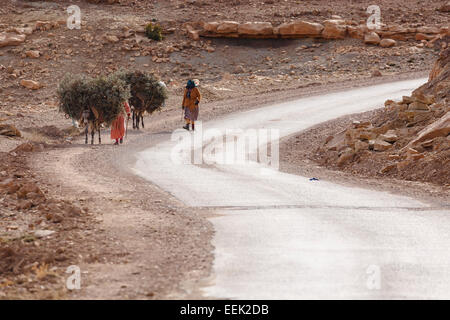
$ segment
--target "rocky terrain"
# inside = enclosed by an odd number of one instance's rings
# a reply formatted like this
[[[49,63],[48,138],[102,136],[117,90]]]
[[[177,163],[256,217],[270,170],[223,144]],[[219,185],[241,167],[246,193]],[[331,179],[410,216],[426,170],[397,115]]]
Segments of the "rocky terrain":
[[[198,78],[209,116],[242,109],[246,103],[262,95],[281,100],[287,91],[302,90],[313,92],[315,88],[338,85],[347,81],[368,82],[405,77],[410,73],[428,72],[436,59],[442,53],[431,74],[429,83],[401,102],[388,101],[385,108],[340,128],[332,138],[323,137],[316,153],[308,155],[311,159],[331,168],[363,175],[427,181],[448,186],[448,139],[442,128],[448,121],[448,29],[450,4],[443,0],[422,1],[378,1],[381,11],[381,29],[373,33],[364,25],[370,15],[365,11],[372,3],[366,0],[350,2],[317,0],[305,1],[201,0],[33,1],[3,0],[0,11],[0,298],[64,298],[69,294],[64,286],[65,268],[70,264],[86,263],[122,264],[128,254],[122,245],[100,230],[98,219],[99,206],[107,204],[111,197],[95,195],[89,202],[73,190],[59,192],[63,183],[55,178],[45,178],[53,168],[42,170],[35,163],[44,164],[47,154],[69,154],[72,147],[77,149],[79,130],[57,110],[56,86],[67,72],[94,75],[109,73],[124,68],[152,71],[168,85],[170,96],[165,109],[150,121],[159,121],[158,130],[167,129],[178,120],[183,85],[188,78]],[[170,207],[155,193],[145,201],[153,204],[155,219],[160,222],[160,214],[170,212],[174,223],[182,224],[192,218],[183,216],[183,210]],[[169,278],[178,283],[184,274],[172,269],[170,274],[158,271],[151,274],[156,283],[147,298],[162,297]],[[162,223],[161,231],[150,238],[161,253],[168,250],[163,244],[174,237],[172,228]],[[143,29],[150,21],[163,27],[164,40],[158,42],[147,38]],[[69,5],[78,5],[81,10],[81,29],[68,29]],[[189,236],[185,235],[170,242],[175,253],[159,264],[168,267],[168,260],[183,257],[181,246]],[[130,182],[127,196],[139,203],[132,195],[136,182]],[[182,271],[186,273],[195,263],[190,260]],[[102,158],[99,150],[93,151],[94,157]]]
[[[316,153],[316,160],[325,166],[339,167],[352,172],[362,173],[367,176],[392,176],[400,179],[425,181],[450,187],[450,142],[449,138],[450,128],[450,48],[442,51],[441,55],[434,65],[427,83],[414,91],[411,97],[406,96],[399,102],[388,100],[385,104],[385,109],[379,111],[377,115],[368,121],[354,121],[351,127],[333,136],[328,137],[323,146]]]
[[[422,182],[443,187],[443,192],[447,194],[450,186],[450,146],[449,142],[450,124],[449,116],[450,106],[449,100],[450,90],[450,48],[441,52],[430,73],[428,82],[413,92],[411,96],[404,96],[401,101],[386,100],[384,108],[331,121],[288,139],[285,147],[293,150],[285,161],[295,162],[307,159],[333,170],[338,170],[365,178],[389,178],[399,180]],[[303,147],[307,142],[309,147]],[[311,146],[315,146],[312,153]]]
[[[198,78],[201,82],[206,102],[233,97],[340,81],[350,78],[366,78],[422,70],[428,66],[445,43],[441,38],[448,30],[445,24],[449,15],[445,8],[445,1],[433,1],[412,6],[406,1],[394,5],[389,1],[381,2],[383,28],[372,41],[369,33],[365,43],[360,37],[366,37],[364,23],[370,15],[365,12],[370,2],[351,3],[346,7],[324,1],[308,1],[307,5],[298,1],[286,1],[281,4],[265,0],[261,6],[255,1],[235,1],[232,5],[227,1],[125,1],[112,5],[91,4],[85,1],[57,2],[29,2],[6,0],[2,10],[0,29],[0,118],[22,128],[37,126],[44,120],[48,124],[63,125],[63,118],[56,111],[55,87],[66,72],[92,74],[108,73],[121,68],[135,68],[154,72],[168,84],[173,97],[168,106],[178,106],[182,85],[188,77]],[[228,20],[231,30],[252,21],[266,22],[273,26],[265,30],[289,34],[287,38],[271,39],[213,38],[192,36],[192,30]],[[67,29],[67,6],[78,4],[81,10],[81,29]],[[143,32],[146,24],[154,20],[162,26],[165,39],[159,42],[148,39]],[[302,28],[311,24],[316,27],[321,36],[305,34]],[[345,36],[342,40],[327,39],[329,33],[333,39],[333,31]],[[395,40],[395,45],[386,49],[375,44],[381,39],[390,47]]]
[[[0,181],[0,298],[30,298],[55,299],[65,298],[66,292],[62,285],[65,281],[64,273],[68,265],[76,264],[86,259],[92,262],[99,261],[106,261],[118,254],[114,249],[101,249],[93,244],[101,238],[93,232],[97,225],[96,219],[82,201],[69,201],[59,198],[55,198],[48,190],[48,186],[38,179],[29,166],[27,160],[30,153],[44,150],[45,146],[26,143],[8,153],[0,153],[1,168]]]

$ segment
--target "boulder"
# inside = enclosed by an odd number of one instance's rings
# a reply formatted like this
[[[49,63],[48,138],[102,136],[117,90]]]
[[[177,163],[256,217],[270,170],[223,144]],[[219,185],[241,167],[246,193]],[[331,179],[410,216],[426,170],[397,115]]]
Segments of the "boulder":
[[[206,32],[214,33],[217,32],[217,27],[218,29],[219,23],[217,22],[207,22],[209,23],[205,23],[203,27],[203,30]]]
[[[344,20],[338,20],[332,19],[334,20],[325,20],[324,23],[324,28],[322,32],[322,36],[327,39],[343,39],[346,37],[347,31],[347,27]]]
[[[397,141],[398,139],[398,137],[394,130],[389,130],[384,134],[382,134],[378,137],[382,140],[389,143],[393,143]]]
[[[427,104],[423,103],[419,101],[414,101],[414,102],[410,104],[409,103],[408,110],[423,110],[428,111],[430,110]]]
[[[360,131],[358,137],[361,140],[367,140],[369,141],[375,139],[376,135],[374,132],[367,130],[362,130],[364,131]]]
[[[438,120],[432,123],[419,132],[417,138],[411,141],[409,145],[415,145],[421,142],[425,141],[430,140],[437,137],[447,137],[450,133],[450,111]]]
[[[413,97],[415,101],[421,102],[425,104],[430,105],[434,103],[435,102],[435,98],[432,95],[426,94],[419,88],[413,92],[412,97]]]
[[[24,28],[16,27],[18,28],[14,28],[10,31],[12,31],[18,34],[27,35],[31,35],[33,32],[34,31],[32,27],[22,27]]]
[[[357,152],[363,150],[368,150],[369,148],[369,143],[365,141],[358,140],[356,141],[355,142],[355,151]]]
[[[366,121],[362,122],[357,120],[354,120],[352,123],[353,128],[366,128],[370,126],[371,126],[371,122],[370,121]]]
[[[307,37],[309,36],[316,37],[320,36],[324,28],[322,24],[303,21],[294,21],[296,22],[285,23],[279,26],[278,30],[279,34],[283,37]]]
[[[219,23],[219,25],[217,27],[216,32],[220,34],[237,33],[238,29],[239,23],[234,21],[226,21]]]
[[[35,194],[43,196],[43,193],[37,185],[33,183],[26,183],[18,190],[16,194],[18,199],[30,199],[26,196],[29,194],[33,194],[30,197],[31,199],[34,195]]]
[[[347,26],[347,32],[351,38],[358,39],[364,39],[364,36],[368,29],[366,25],[360,25],[358,26]]]
[[[26,37],[26,35],[22,34],[16,34],[4,33],[0,33],[0,48],[2,47],[11,46],[15,46],[19,45],[25,41]]]
[[[40,88],[41,86],[39,82],[31,80],[26,80],[24,79],[20,81],[20,84],[24,87],[32,90],[36,90]]]
[[[392,148],[392,144],[387,142],[380,139],[376,139],[373,143],[373,150],[376,151],[384,151],[389,149]]]
[[[337,165],[340,166],[342,166],[354,159],[355,153],[351,148],[348,148],[340,155],[337,161]]]
[[[375,32],[370,32],[366,34],[365,34],[364,38],[364,42],[365,44],[369,44],[378,45],[380,42],[381,41],[379,35]]]
[[[427,35],[423,33],[417,33],[415,36],[415,40],[420,41],[425,40],[429,41],[427,40],[432,40],[434,37],[434,35]]]
[[[238,27],[238,33],[241,35],[249,36],[247,35],[256,36],[262,36],[273,35],[273,27],[271,23],[269,22],[248,22],[246,23],[240,24]]]
[[[196,41],[200,40],[198,31],[194,29],[191,25],[188,24],[186,27],[186,30],[188,35],[192,40]]]
[[[409,96],[403,96],[402,98],[402,102],[406,104],[409,104],[414,102],[414,98],[413,98]]]
[[[379,44],[381,47],[388,48],[395,46],[397,42],[395,40],[391,39],[382,39]]]
[[[417,33],[430,34],[438,34],[439,32],[439,28],[435,27],[432,27],[425,26],[421,27],[418,27],[417,29]]]

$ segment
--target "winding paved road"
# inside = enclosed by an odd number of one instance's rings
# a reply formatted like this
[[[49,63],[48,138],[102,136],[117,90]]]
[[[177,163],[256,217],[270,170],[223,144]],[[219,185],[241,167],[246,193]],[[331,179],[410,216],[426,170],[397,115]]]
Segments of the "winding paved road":
[[[220,160],[232,139],[222,141],[222,135],[217,135],[215,140],[207,135],[215,130],[223,133],[227,129],[277,129],[280,137],[301,131],[316,124],[348,114],[367,111],[382,106],[386,99],[399,99],[427,80],[418,79],[385,84],[310,97],[244,112],[237,113],[203,124],[195,134],[184,132],[178,134],[188,139],[175,141],[168,135],[165,141],[139,154],[135,169],[136,173],[158,185],[190,206],[214,208],[218,215],[211,219],[216,231],[213,243],[215,247],[214,273],[208,286],[202,288],[205,297],[244,299],[334,299],[450,298],[450,212],[444,209],[438,210],[416,200],[387,193],[343,186],[324,181],[310,181],[308,177],[286,174],[258,163],[222,164]],[[178,152],[189,146],[192,140],[201,138],[209,151],[214,150],[218,158],[206,157],[202,163],[194,164],[182,163],[188,157]],[[197,150],[201,140],[196,140],[193,145]],[[277,145],[277,139],[271,141],[274,149]],[[249,154],[257,149],[248,147]]]

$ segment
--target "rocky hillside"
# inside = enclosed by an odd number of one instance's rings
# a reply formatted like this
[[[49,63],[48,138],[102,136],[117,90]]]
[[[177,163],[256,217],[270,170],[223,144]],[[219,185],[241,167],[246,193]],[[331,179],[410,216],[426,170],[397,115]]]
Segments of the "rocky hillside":
[[[433,0],[425,4],[407,1],[379,1],[384,29],[374,40],[380,45],[365,44],[360,30],[369,16],[366,11],[371,2],[367,0],[349,3],[343,6],[341,1],[270,1],[242,0],[229,1],[203,0],[140,1],[120,0],[108,5],[109,1],[23,1],[3,0],[0,14],[0,122],[14,125],[20,130],[54,124],[62,130],[71,123],[57,112],[55,88],[66,72],[95,75],[112,72],[121,68],[152,71],[168,85],[170,93],[168,108],[177,107],[184,82],[189,76],[200,80],[205,102],[267,92],[338,82],[345,80],[420,71],[427,69],[445,43],[440,38],[449,31],[444,27],[449,15],[444,0]],[[241,32],[262,32],[295,34],[273,39],[248,39],[236,38],[234,33],[225,33],[227,25],[232,32],[237,27]],[[66,25],[67,7],[74,4],[79,5],[82,14],[81,29],[69,30]],[[143,30],[150,21],[163,27],[164,40],[159,42],[147,38]],[[221,38],[209,37],[200,26],[215,27],[214,21],[222,22],[218,29],[223,31]],[[301,26],[315,26],[320,30],[321,37],[303,36]],[[223,21],[236,21],[224,25]],[[3,140],[11,144],[16,140]]]
[[[385,102],[385,108],[369,121],[354,121],[352,126],[334,136],[330,136],[318,151],[316,160],[329,167],[338,168],[351,172],[371,176],[389,176],[406,180],[425,181],[450,187],[450,48],[441,52],[440,56],[432,68],[428,82],[414,91],[410,97],[406,95],[400,102],[389,100]]]

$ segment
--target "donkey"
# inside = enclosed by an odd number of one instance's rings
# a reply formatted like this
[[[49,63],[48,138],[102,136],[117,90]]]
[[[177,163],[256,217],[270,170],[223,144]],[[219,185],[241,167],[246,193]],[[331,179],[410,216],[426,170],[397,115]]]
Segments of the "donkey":
[[[98,131],[99,139],[99,144],[101,144],[101,131],[100,133],[101,126],[101,122],[99,119],[98,113],[94,108],[90,108],[83,111],[82,114],[80,121],[79,120],[80,124],[81,125],[85,127],[85,144],[88,144],[88,133],[91,133],[91,143],[93,146],[94,142],[94,136],[96,131]]]
[[[139,93],[135,93],[137,94],[131,98],[130,101],[133,107],[132,108],[132,113],[133,129],[135,129],[139,130],[139,125],[141,122],[142,128],[146,127],[144,125],[144,121],[143,116],[146,110],[146,106],[145,99]]]

